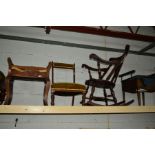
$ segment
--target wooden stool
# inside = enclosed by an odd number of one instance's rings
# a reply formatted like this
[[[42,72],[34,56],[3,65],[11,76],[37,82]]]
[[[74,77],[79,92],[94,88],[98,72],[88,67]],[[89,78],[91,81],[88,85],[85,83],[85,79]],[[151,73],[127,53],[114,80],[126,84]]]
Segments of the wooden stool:
[[[133,76],[131,75],[135,73],[135,70],[134,70],[127,72],[123,74],[119,75],[119,77],[121,77],[122,88],[123,98],[125,101],[125,92],[132,93],[136,93],[137,95],[138,101],[138,105],[141,106],[141,105],[145,106],[145,92],[151,92],[149,93],[155,92],[155,74],[147,75],[139,75]],[[127,76],[130,75],[131,77],[124,79],[122,78],[126,76]]]
[[[39,81],[44,82],[45,86],[44,84],[43,100],[43,104],[45,105],[48,105],[48,100],[47,102],[48,96],[48,94],[50,86],[49,72],[52,64],[51,65],[50,61],[47,67],[43,67],[25,66],[18,66],[13,64],[11,58],[8,58],[8,62],[9,68],[8,74],[6,78],[6,99],[4,104],[6,105],[10,105],[12,100],[13,92],[13,84],[14,80],[34,81]]]

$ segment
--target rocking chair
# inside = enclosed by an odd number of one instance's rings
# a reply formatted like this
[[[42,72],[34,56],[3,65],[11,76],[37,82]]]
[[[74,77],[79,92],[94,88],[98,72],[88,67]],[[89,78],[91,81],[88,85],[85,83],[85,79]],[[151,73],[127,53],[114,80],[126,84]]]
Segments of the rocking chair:
[[[111,105],[128,105],[132,103],[133,101],[133,100],[127,103],[124,102],[126,101],[118,102],[117,101],[114,90],[115,84],[121,68],[123,64],[124,60],[128,53],[129,49],[129,45],[126,45],[125,50],[125,51],[122,55],[122,56],[114,58],[110,58],[109,61],[105,60],[104,60],[95,54],[90,54],[89,58],[97,62],[97,68],[94,68],[89,66],[85,64],[82,65],[82,68],[84,68],[88,69],[89,77],[90,79],[85,81],[86,87],[87,85],[86,92],[83,96],[83,100],[81,102],[82,105],[94,106],[103,105],[103,104],[94,103],[93,101],[100,101],[105,102],[105,104],[106,106]],[[94,93],[96,88],[98,88],[103,89],[103,93],[102,97],[94,96]],[[98,77],[97,79],[92,77],[92,71],[94,71],[98,73]],[[91,88],[91,92],[89,96],[90,97],[86,97],[89,89],[90,86]],[[107,65],[106,66],[106,68],[101,68],[101,64]],[[110,94],[107,94],[107,90],[109,90]],[[114,102],[109,104],[108,101]],[[87,103],[86,100],[86,99],[88,99]]]

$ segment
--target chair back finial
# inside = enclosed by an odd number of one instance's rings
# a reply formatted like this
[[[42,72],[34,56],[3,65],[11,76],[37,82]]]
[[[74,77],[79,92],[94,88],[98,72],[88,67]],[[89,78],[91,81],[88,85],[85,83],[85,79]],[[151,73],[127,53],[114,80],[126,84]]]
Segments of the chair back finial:
[[[109,60],[115,62],[116,63],[113,67],[113,68],[107,77],[106,80],[110,80],[111,82],[115,83],[119,74],[121,68],[125,59],[128,54],[130,47],[131,46],[127,45],[125,47],[125,52],[119,57],[114,58],[110,58]],[[113,66],[111,64],[111,66],[109,68]]]

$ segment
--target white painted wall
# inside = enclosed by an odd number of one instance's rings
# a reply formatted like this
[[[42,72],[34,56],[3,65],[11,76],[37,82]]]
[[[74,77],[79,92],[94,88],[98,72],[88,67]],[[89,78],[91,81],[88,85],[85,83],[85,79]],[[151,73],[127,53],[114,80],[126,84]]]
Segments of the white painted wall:
[[[85,63],[93,66],[95,63],[89,60],[89,54],[95,53],[105,59],[121,55],[121,53],[110,52],[94,50],[63,46],[35,43],[19,41],[0,39],[0,70],[4,72],[7,76],[8,66],[7,61],[7,57],[11,57],[14,63],[19,65],[42,66],[47,66],[49,61],[55,61],[67,63],[76,63],[76,82],[84,84],[85,81],[88,77],[87,71],[81,68],[81,64]],[[49,35],[46,35],[43,29],[34,28],[30,27],[0,27],[0,34],[11,35],[25,37],[42,39],[60,41],[91,45],[99,46],[103,46],[115,48],[124,48],[125,44],[131,45],[131,50],[139,50],[148,45],[148,43],[144,42],[119,39],[108,37],[98,36],[86,34],[82,34],[70,32],[66,32],[53,30]],[[43,83],[35,82],[15,81],[14,86],[14,93],[12,103],[12,105],[42,105]],[[135,69],[137,74],[149,74],[155,72],[155,57],[140,56],[129,54],[122,68],[121,73],[123,73],[130,70]],[[71,98],[61,97],[56,97],[56,105],[70,105],[71,101]],[[155,93],[146,93],[146,105],[155,105]],[[117,79],[117,84],[115,89],[118,100],[120,101],[122,100],[121,87],[120,79]],[[57,79],[61,80],[62,77],[66,81],[72,77],[68,77],[68,72],[62,72],[60,77],[57,73]],[[137,105],[137,98],[135,94],[127,94],[127,99],[136,99],[133,105]],[[80,105],[81,96],[77,96],[75,99],[75,105]],[[144,31],[150,33],[151,30],[147,28],[144,28]],[[49,96],[49,106],[50,104],[50,94]],[[151,52],[155,52],[152,48]],[[68,119],[72,116],[67,116]],[[101,93],[98,90],[97,93]],[[81,119],[80,117],[76,119]],[[1,122],[0,125],[1,128]]]

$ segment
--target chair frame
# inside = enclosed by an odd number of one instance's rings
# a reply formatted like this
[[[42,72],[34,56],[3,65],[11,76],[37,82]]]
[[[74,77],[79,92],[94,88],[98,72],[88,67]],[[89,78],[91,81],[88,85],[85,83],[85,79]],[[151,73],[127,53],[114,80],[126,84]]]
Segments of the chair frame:
[[[6,105],[10,105],[12,100],[13,94],[13,86],[14,80],[34,81],[36,81],[44,82],[43,102],[44,105],[48,105],[48,100],[47,102],[48,96],[48,94],[50,86],[49,72],[51,67],[51,63],[50,61],[47,67],[43,67],[27,66],[22,66],[14,65],[10,57],[8,59],[9,70],[8,68],[8,74],[6,78],[6,99],[4,104]]]
[[[128,53],[130,46],[128,45],[125,46],[125,51],[120,57],[110,58],[109,61],[105,60],[101,58],[95,54],[90,54],[89,58],[97,62],[97,68],[94,68],[89,66],[85,64],[82,65],[82,68],[86,68],[88,71],[89,76],[89,80],[86,80],[85,84],[87,85],[86,92],[83,97],[83,103],[81,102],[82,105],[93,105],[97,106],[102,104],[93,103],[92,100],[100,101],[104,101],[106,106],[109,106],[108,101],[112,101],[115,103],[110,105],[127,105],[132,103],[134,101],[130,101],[130,102],[125,104],[124,101],[118,102],[117,101],[114,90],[115,84],[121,68],[123,64],[124,60]],[[96,97],[94,96],[95,88],[102,88],[103,90],[103,96],[105,97]],[[97,72],[98,76],[98,79],[94,79],[91,74],[91,71],[93,71]],[[86,96],[90,87],[91,85],[91,92],[88,98]],[[108,65],[109,66],[105,68],[101,68],[101,64],[106,65]],[[109,96],[107,93],[106,89],[109,89],[111,93]],[[113,67],[110,73],[107,72],[112,68],[110,67],[112,67]],[[89,102],[85,103],[85,101],[87,98]],[[108,98],[111,97],[112,97],[112,99]],[[108,77],[105,78],[105,76],[106,76]],[[105,79],[104,81],[104,77]]]
[[[75,82],[75,63],[73,64],[62,63],[56,62],[52,62],[52,84],[56,83],[55,82],[54,77],[54,70],[57,69],[69,69],[73,71],[73,84],[77,84]],[[74,90],[71,94],[71,95],[68,93],[70,92],[64,91],[64,95],[63,93],[60,95],[59,96],[72,96],[72,104],[71,102],[72,106],[74,105],[74,101],[75,97]],[[52,106],[56,104],[54,102],[55,98],[55,94],[51,89],[51,104]],[[67,94],[69,95],[66,95]]]
[[[54,83],[54,68],[65,69],[69,69],[73,70],[73,83],[75,83],[75,64],[68,64],[64,63],[52,62],[52,83]]]

